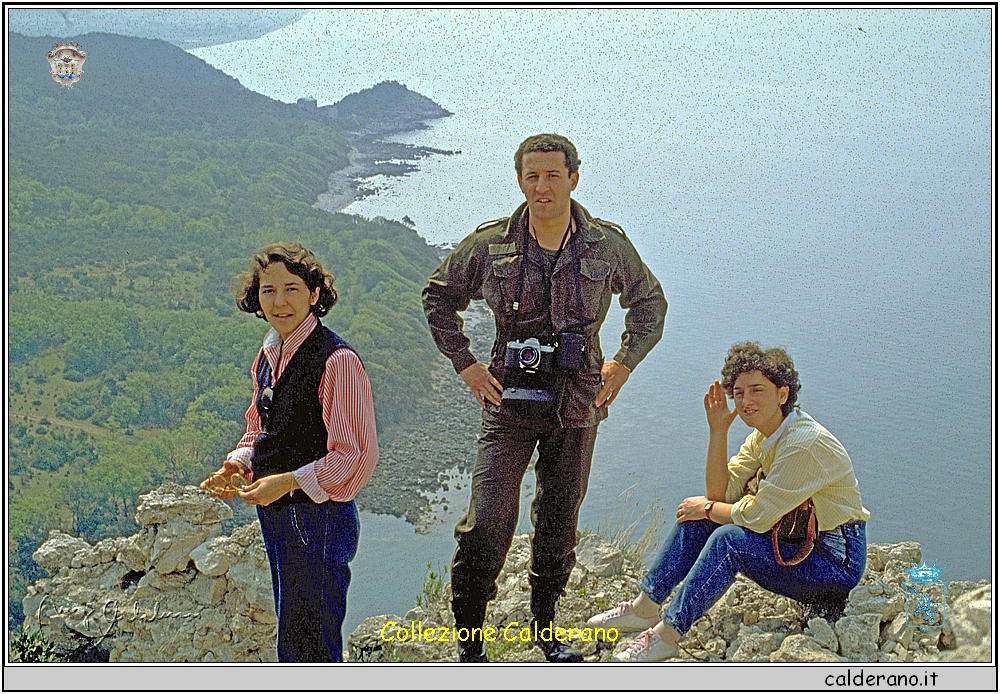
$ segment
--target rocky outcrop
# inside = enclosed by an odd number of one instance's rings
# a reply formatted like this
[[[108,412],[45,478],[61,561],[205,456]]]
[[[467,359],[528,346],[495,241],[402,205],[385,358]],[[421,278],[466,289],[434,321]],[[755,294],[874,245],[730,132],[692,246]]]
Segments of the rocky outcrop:
[[[276,622],[267,559],[257,521],[221,536],[221,524],[232,516],[228,506],[199,489],[168,483],[143,496],[135,516],[142,529],[130,537],[105,539],[93,545],[55,530],[33,557],[51,576],[30,586],[24,600],[25,628],[51,642],[64,654],[86,650],[116,662],[275,661]],[[869,545],[867,567],[861,583],[851,592],[842,615],[820,615],[796,602],[769,592],[741,576],[683,638],[680,661],[729,662],[905,662],[932,661],[989,662],[992,648],[992,585],[986,581],[947,583],[946,618],[940,628],[913,628],[908,622],[904,583],[907,568],[922,560],[919,544],[909,543]],[[578,543],[578,560],[557,610],[556,622],[589,661],[607,661],[628,643],[628,634],[618,638],[584,628],[587,617],[635,596],[641,572],[634,557],[596,535],[584,534]],[[366,620],[347,638],[348,659],[372,662],[408,661],[433,662],[458,660],[448,582],[421,598],[421,605],[402,615],[379,615]],[[531,551],[527,535],[515,537],[498,580],[498,596],[490,603],[486,625],[495,629],[486,649],[491,660],[528,662],[544,660],[527,629],[530,619],[528,571]]]
[[[423,122],[453,115],[430,99],[395,81],[385,81],[368,88],[348,95],[335,104],[321,108],[322,112],[337,121],[344,130],[355,135],[383,137],[387,135],[426,127]]]
[[[817,615],[796,601],[770,593],[740,575],[724,596],[683,638],[680,661],[728,662],[844,662],[989,661],[992,631],[990,622],[992,587],[990,583],[953,582],[948,585],[947,617],[942,628],[922,630],[908,626],[903,581],[909,577],[905,569],[921,562],[920,545],[912,542],[868,546],[868,564],[862,582],[851,592],[842,615]],[[585,535],[578,544],[578,559],[565,594],[557,609],[556,626],[577,628],[570,639],[589,661],[609,661],[631,638],[625,634],[615,642],[582,628],[589,616],[635,596],[641,572],[620,550],[596,535]],[[383,615],[365,620],[347,640],[352,658],[363,661],[457,661],[455,635],[446,629],[455,624],[449,608],[450,585],[446,585],[440,598],[400,616]],[[520,630],[530,622],[527,570],[530,552],[527,535],[515,538],[498,582],[498,595],[490,604],[486,624],[496,630],[495,638],[485,645],[492,661],[543,661],[541,651]],[[445,634],[451,641],[438,641]]]
[[[65,654],[85,650],[98,653],[112,662],[158,662],[275,661],[276,623],[268,565],[258,522],[238,528],[229,536],[220,536],[222,522],[232,516],[229,506],[196,488],[167,483],[141,497],[135,519],[142,529],[130,537],[103,540],[94,545],[54,530],[32,557],[52,576],[29,587],[24,602],[26,630],[39,633]]]

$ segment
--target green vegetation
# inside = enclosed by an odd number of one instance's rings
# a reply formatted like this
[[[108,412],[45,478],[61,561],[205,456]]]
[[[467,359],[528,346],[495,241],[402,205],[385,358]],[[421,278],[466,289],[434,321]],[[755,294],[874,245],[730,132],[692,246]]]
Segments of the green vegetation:
[[[417,607],[428,606],[440,600],[444,593],[444,588],[447,581],[448,568],[443,569],[439,566],[435,573],[432,563],[428,562],[427,566],[428,572],[421,594],[415,597]]]
[[[331,172],[346,165],[348,148],[341,133],[318,113],[256,95],[200,60],[164,42],[96,34],[79,38],[88,54],[86,77],[71,90],[60,89],[48,75],[43,56],[52,42],[9,35],[8,341],[9,347],[9,623],[19,625],[25,586],[45,574],[31,559],[32,551],[56,528],[94,540],[137,531],[131,517],[139,495],[164,480],[196,484],[239,440],[252,387],[248,371],[268,325],[236,310],[229,284],[252,252],[268,242],[289,238],[310,247],[336,276],[341,300],[324,321],[358,349],[372,382],[380,433],[414,420],[411,393],[427,391],[435,350],[423,319],[418,292],[438,261],[437,252],[403,224],[323,212],[311,207]],[[141,68],[156,65],[155,80]]]
[[[35,662],[58,662],[60,659],[54,644],[45,640],[40,634],[28,632],[21,625],[11,635],[9,650],[9,655],[11,662],[20,662],[24,663]]]

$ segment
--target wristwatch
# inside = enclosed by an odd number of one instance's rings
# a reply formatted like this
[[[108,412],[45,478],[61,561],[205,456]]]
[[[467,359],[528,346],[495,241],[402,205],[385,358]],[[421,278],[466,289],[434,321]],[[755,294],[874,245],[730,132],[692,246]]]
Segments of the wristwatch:
[[[704,508],[706,519],[711,520],[710,513],[713,507],[716,502],[714,501],[710,501],[705,504]]]

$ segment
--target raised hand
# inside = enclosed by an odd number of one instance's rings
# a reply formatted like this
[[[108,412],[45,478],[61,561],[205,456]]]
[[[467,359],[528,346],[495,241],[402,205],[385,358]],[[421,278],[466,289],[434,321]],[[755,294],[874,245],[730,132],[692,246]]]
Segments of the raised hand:
[[[704,405],[710,430],[727,432],[737,415],[737,409],[729,410],[725,391],[720,381],[716,380],[709,388],[704,398]]]

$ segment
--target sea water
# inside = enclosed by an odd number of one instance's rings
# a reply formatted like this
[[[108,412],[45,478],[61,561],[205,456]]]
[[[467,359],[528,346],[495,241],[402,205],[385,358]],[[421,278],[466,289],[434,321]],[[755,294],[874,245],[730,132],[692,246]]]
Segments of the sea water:
[[[312,95],[323,105],[384,80],[398,80],[456,114],[398,140],[462,153],[426,159],[406,178],[372,180],[381,192],[347,208],[348,213],[412,220],[430,243],[457,242],[485,220],[508,215],[523,199],[516,185],[512,154],[525,135],[556,131],[575,141],[583,163],[574,197],[596,215],[620,224],[661,283],[670,305],[663,339],[635,371],[600,428],[581,525],[614,531],[623,510],[634,517],[659,504],[668,519],[682,497],[703,493],[707,428],[701,399],[733,342],[749,339],[787,347],[801,375],[800,406],[837,436],[852,457],[864,504],[871,512],[869,542],[919,541],[928,564],[937,560],[945,580],[974,580],[992,575],[992,297],[990,21],[989,10],[508,10],[313,10],[302,21],[259,39],[193,51],[250,88],[285,102]],[[404,521],[365,514],[346,629],[369,615],[407,610],[420,590],[428,561],[446,566],[454,549],[453,530],[460,493],[429,535],[416,535]],[[600,336],[608,359],[618,348],[624,312],[614,305]],[[737,418],[729,434],[732,453],[749,431]]]

